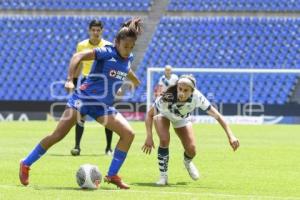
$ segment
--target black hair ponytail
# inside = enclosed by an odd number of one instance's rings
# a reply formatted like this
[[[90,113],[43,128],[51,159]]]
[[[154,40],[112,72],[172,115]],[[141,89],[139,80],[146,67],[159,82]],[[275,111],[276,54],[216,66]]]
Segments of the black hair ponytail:
[[[127,37],[131,37],[137,39],[137,37],[141,34],[142,26],[142,22],[140,18],[133,18],[123,23],[120,30],[119,31],[116,36],[116,41],[120,41],[120,40],[125,38]]]

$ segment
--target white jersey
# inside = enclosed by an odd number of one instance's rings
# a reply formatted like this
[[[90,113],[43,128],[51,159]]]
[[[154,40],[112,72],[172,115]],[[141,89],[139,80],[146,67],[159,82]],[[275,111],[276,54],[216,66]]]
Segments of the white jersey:
[[[175,98],[174,100],[172,93],[170,96],[170,100],[166,101],[163,98],[163,96],[157,98],[154,105],[159,112],[161,114],[170,120],[170,121],[175,122],[189,117],[191,113],[192,112],[198,107],[205,111],[209,110],[211,105],[209,101],[207,99],[199,90],[195,89],[191,96],[185,103],[177,102],[177,93]]]
[[[171,74],[171,75],[170,79],[167,79],[165,75],[161,76],[159,80],[159,83],[157,83],[163,87],[162,91],[164,91],[162,92],[166,91],[167,88],[173,85],[175,85],[178,79],[178,76],[175,74]]]

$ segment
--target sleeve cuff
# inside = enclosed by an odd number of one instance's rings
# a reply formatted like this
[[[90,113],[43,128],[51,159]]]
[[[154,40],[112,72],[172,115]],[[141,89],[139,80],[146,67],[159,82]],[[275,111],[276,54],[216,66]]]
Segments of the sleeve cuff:
[[[206,112],[210,110],[211,109],[211,105],[209,105],[207,109],[204,111]]]

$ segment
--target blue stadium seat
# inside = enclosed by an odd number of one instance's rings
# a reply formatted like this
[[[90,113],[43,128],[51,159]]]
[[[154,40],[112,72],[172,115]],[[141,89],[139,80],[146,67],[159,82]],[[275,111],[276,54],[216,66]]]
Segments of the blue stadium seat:
[[[274,12],[275,11],[300,11],[300,0],[271,0],[273,1],[265,0],[183,0],[170,0],[167,10],[172,11],[270,11]]]
[[[15,41],[14,45],[3,45],[0,54],[0,76],[11,88],[10,92],[6,91],[7,86],[0,83],[0,100],[39,100],[44,101],[55,100],[50,93],[50,86],[53,81],[65,80],[69,60],[75,51],[78,42],[87,38],[87,26],[92,17],[2,17],[0,20],[0,25],[3,25],[0,31],[0,43],[4,44],[8,41]],[[121,23],[128,19],[128,17],[116,17],[108,18],[100,18],[106,25],[104,31],[104,38],[112,40]],[[58,89],[59,94],[63,94],[64,90]],[[16,38],[22,38],[22,40],[16,40]]]
[[[109,11],[149,11],[154,0],[100,0],[102,1],[96,0],[71,0],[73,1],[67,0],[11,0],[7,1],[0,1],[0,10],[86,10]]]
[[[162,67],[168,63],[176,67],[213,68],[217,67],[224,68],[270,68],[300,68],[299,38],[300,34],[300,19],[232,18],[181,18],[163,17],[160,22],[142,61],[136,72],[141,80],[146,79],[145,71],[147,67]],[[50,95],[50,84],[55,81],[63,80],[66,76],[66,70],[68,62],[76,47],[76,43],[87,37],[86,26],[92,17],[2,17],[0,21],[0,43],[4,44],[10,40],[15,41],[14,45],[3,45],[0,54],[0,78],[12,87],[12,92],[7,90],[6,86],[0,85],[0,100],[39,100],[44,101],[57,100]],[[249,75],[243,74],[237,76],[233,74],[195,74],[199,88],[206,94],[213,94],[215,103],[245,103],[249,101]],[[259,74],[253,76],[254,83],[253,100],[257,102],[272,104],[283,104],[288,102],[292,91],[300,76],[290,74],[282,75]],[[110,18],[105,17],[101,18],[105,25],[104,38],[112,41],[116,32],[120,25],[127,17]],[[133,97],[127,100],[134,102],[146,102],[146,82],[143,81]],[[64,96],[64,90],[60,87],[56,87],[55,91],[57,95]],[[57,1],[60,7],[67,4],[62,1]],[[158,82],[159,74],[154,77],[154,82]],[[214,0],[214,8],[221,5]],[[42,0],[39,5],[44,5],[48,1]],[[226,6],[231,5],[233,1],[227,1]],[[84,5],[93,0],[82,1]],[[138,0],[139,5],[144,5],[142,0]],[[209,6],[209,1],[200,5]],[[246,4],[249,8],[255,4]],[[100,1],[108,4],[110,1]],[[14,40],[21,37],[23,40]],[[121,0],[118,4],[125,3]],[[278,5],[281,1],[276,1]]]
[[[180,18],[164,17],[160,22],[145,55],[144,59],[138,69],[138,74],[142,74],[148,67],[162,67],[167,64],[173,65],[175,67],[216,68],[217,67],[226,68],[271,68],[300,68],[300,59],[299,44],[297,39],[300,35],[300,19],[273,19],[229,18]],[[200,81],[209,77],[196,77],[200,88],[205,94],[210,93],[215,93],[215,100],[219,103],[245,103],[249,101],[249,75],[241,75],[238,79],[233,75],[227,75],[227,85],[224,81],[224,76],[220,77],[211,76],[208,82]],[[280,75],[276,76],[267,74],[254,75],[254,101],[265,103],[280,104],[288,102],[290,93],[299,77],[295,75]],[[146,84],[142,83],[142,89],[138,90],[138,96],[145,94],[146,90]],[[134,97],[131,101],[140,101],[142,98]],[[277,91],[271,87],[276,84]],[[279,98],[278,96],[282,91],[283,95]],[[223,97],[225,91],[227,96]],[[268,79],[268,83],[263,81]],[[284,88],[279,86],[284,84]],[[219,88],[220,85],[225,88]],[[229,98],[231,94],[233,98]]]

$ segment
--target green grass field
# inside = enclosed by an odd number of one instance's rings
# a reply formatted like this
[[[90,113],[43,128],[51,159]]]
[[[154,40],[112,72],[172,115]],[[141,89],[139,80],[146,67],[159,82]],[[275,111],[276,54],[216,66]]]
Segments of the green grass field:
[[[111,158],[104,154],[105,136],[103,127],[95,123],[87,123],[82,142],[82,157],[73,157],[69,154],[74,142],[74,130],[72,130],[66,138],[58,144],[50,149],[45,156],[32,166],[29,187],[24,187],[19,183],[18,174],[19,160],[28,154],[41,138],[52,131],[57,123],[54,122],[0,122],[0,200],[6,200],[49,199],[53,200],[74,199],[117,199],[130,200],[161,199],[165,200],[174,199],[186,200],[245,199],[266,199],[287,200],[300,199],[300,126],[289,126],[279,125],[257,126],[235,125],[231,127],[240,140],[241,146],[237,152],[232,151],[220,126],[199,124],[194,126],[197,139],[197,155],[194,161],[200,171],[202,176],[200,180],[194,181],[190,178],[183,165],[183,151],[177,136],[172,132],[170,151],[169,174],[170,185],[166,187],[156,187],[154,183],[158,177],[158,172],[156,156],[156,150],[149,156],[143,154],[140,150],[145,138],[145,129],[143,123],[131,123],[136,133],[136,137],[120,173],[124,180],[131,185],[131,189],[126,191],[117,190],[115,186],[102,183],[101,188],[92,192],[79,189],[76,183],[75,174],[81,164],[88,163],[97,164],[102,174],[106,174]],[[115,134],[112,142],[116,142],[117,137]],[[157,148],[157,139],[155,135],[156,146]]]

